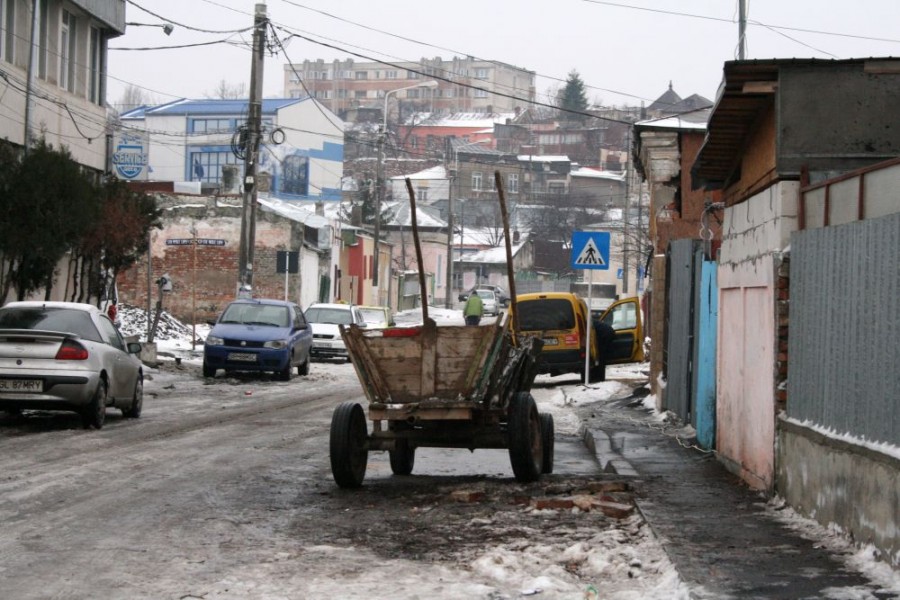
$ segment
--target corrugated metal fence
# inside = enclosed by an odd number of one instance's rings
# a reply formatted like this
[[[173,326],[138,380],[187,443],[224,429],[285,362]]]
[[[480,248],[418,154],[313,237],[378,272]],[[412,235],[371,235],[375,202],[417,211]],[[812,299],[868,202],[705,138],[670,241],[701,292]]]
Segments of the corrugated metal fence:
[[[900,213],[879,218],[793,233],[791,241],[789,366],[787,411],[789,416],[824,428],[877,442],[900,444],[900,217]]]

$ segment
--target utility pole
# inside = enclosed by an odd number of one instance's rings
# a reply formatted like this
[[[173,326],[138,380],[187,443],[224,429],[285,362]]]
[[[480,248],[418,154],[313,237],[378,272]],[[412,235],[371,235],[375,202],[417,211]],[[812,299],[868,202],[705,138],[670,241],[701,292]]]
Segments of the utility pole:
[[[32,125],[34,108],[35,69],[37,68],[38,52],[39,45],[37,35],[39,26],[40,16],[39,12],[40,6],[39,0],[33,0],[32,5],[32,18],[29,42],[29,51],[27,67],[26,92],[25,112],[24,121],[24,134],[23,145],[26,153],[30,149],[33,144],[33,129]],[[75,57],[70,57],[70,60],[75,60]]]
[[[238,291],[252,289],[258,183],[257,178],[258,159],[261,134],[262,93],[264,54],[266,45],[266,30],[268,23],[266,4],[258,3],[255,7],[252,61],[247,127],[244,148],[244,173],[240,246],[239,251],[239,272]]]
[[[747,23],[746,12],[746,0],[739,0],[739,39],[738,56],[739,60],[745,60],[746,56],[746,27]]]
[[[627,296],[629,289],[629,228],[630,196],[631,162],[631,133],[632,129],[629,124],[626,134],[626,153],[625,186],[625,204],[623,228],[623,264],[622,287],[623,296]]]
[[[445,163],[448,173],[448,215],[447,224],[448,228],[447,235],[447,260],[446,279],[445,308],[449,309],[452,308],[452,298],[451,289],[453,278],[453,261],[452,257],[453,237],[454,222],[453,215],[453,196],[452,191],[454,174],[451,170],[445,159]]]

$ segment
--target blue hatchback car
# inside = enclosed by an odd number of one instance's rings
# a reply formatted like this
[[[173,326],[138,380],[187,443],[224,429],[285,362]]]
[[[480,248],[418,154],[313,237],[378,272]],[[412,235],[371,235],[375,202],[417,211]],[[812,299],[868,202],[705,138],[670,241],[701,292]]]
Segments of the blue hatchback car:
[[[207,337],[204,346],[203,377],[214,377],[218,369],[229,371],[273,372],[280,380],[288,381],[295,366],[299,375],[307,375],[309,371],[309,358],[312,341],[312,331],[299,306],[291,302],[269,299],[240,299],[232,302],[227,306]]]

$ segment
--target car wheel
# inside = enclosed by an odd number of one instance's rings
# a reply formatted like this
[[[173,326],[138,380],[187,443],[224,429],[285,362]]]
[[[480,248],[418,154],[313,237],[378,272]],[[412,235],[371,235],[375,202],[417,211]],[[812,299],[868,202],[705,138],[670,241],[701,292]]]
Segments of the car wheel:
[[[548,413],[540,413],[541,434],[543,449],[543,455],[542,474],[551,474],[553,471],[555,435],[555,430],[553,416]]]
[[[90,402],[81,412],[83,425],[87,429],[101,429],[105,423],[107,394],[107,385],[105,380],[101,379],[98,384],[97,388]]]
[[[367,435],[367,428],[364,410],[360,404],[352,402],[343,402],[334,410],[330,432],[330,460],[333,478],[340,488],[357,488],[361,486],[366,472],[368,452],[366,447]]]
[[[202,367],[203,377],[207,378],[211,378],[215,377],[216,373],[216,368],[209,365],[204,361]]]
[[[308,357],[304,362],[297,366],[297,371],[299,376],[305,376],[309,375],[310,365],[310,360],[312,360]]]
[[[128,409],[124,409],[122,410],[124,418],[131,418],[135,419],[141,417],[143,398],[143,387],[142,378],[139,376],[137,380],[131,405]]]
[[[543,448],[540,417],[534,400],[529,392],[520,392],[515,395],[510,403],[508,413],[508,439],[510,460],[516,480],[523,483],[538,481],[543,468]]]

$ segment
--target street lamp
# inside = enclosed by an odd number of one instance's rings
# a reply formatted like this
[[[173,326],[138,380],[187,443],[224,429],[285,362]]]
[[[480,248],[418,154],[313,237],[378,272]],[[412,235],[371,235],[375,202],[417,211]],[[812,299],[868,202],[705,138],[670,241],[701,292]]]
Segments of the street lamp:
[[[379,294],[379,255],[380,225],[381,205],[384,194],[384,148],[387,131],[388,101],[391,94],[402,91],[420,88],[435,88],[439,83],[435,80],[428,80],[414,85],[387,91],[384,97],[383,121],[378,140],[378,158],[376,178],[377,182],[375,209],[374,240],[373,281],[373,293],[378,304],[382,304]]]
[[[169,36],[174,31],[174,27],[171,23],[157,24],[151,24],[132,22],[126,22],[125,24],[128,26],[137,26],[154,27],[158,27],[162,28],[165,35]]]

